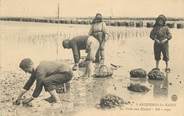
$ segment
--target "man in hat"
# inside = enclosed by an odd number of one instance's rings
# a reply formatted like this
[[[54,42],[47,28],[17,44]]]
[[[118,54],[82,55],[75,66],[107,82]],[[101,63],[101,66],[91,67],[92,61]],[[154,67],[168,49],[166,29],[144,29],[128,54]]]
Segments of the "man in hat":
[[[172,36],[169,30],[168,26],[166,26],[166,20],[167,20],[165,16],[163,15],[159,15],[156,20],[155,24],[150,34],[150,38],[155,41],[154,44],[154,54],[156,62],[156,69],[159,69],[159,62],[161,58],[161,52],[163,56],[163,60],[165,61],[166,65],[165,71],[168,72],[170,71],[170,68],[168,67],[169,55],[169,40],[171,40]]]
[[[36,86],[31,97],[23,101],[24,104],[27,104],[39,96],[41,92],[43,87],[45,88],[45,91],[49,92],[49,93],[56,103],[60,103],[60,99],[57,94],[56,91],[56,89],[57,85],[62,84],[69,82],[72,78],[73,75],[72,72],[71,68],[66,64],[60,62],[54,61],[43,61],[35,68],[33,63],[31,59],[29,58],[25,58],[20,62],[19,67],[26,73],[30,73],[31,75],[30,77],[24,86],[23,89],[19,95],[17,99],[14,104],[19,105],[23,95],[29,90],[35,81],[36,81]]]

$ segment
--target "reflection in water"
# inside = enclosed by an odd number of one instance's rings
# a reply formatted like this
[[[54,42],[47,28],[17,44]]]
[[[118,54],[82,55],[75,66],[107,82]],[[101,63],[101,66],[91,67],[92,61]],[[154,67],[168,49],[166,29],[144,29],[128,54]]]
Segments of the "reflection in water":
[[[138,96],[142,96],[146,94],[148,94],[146,93],[150,91],[147,91],[147,78],[131,78],[130,76],[130,83],[129,87],[132,83],[132,85],[141,85],[139,86],[134,86],[134,90],[136,91],[133,91],[129,90],[129,94],[132,95]]]
[[[89,79],[89,78],[84,79],[80,78],[79,80],[74,80],[72,81],[70,91],[64,94],[61,94],[60,96],[63,102],[63,108],[65,112],[75,112],[83,110],[87,108],[94,107],[98,104],[100,98],[106,94],[106,89],[109,84],[107,84],[111,81],[109,79],[93,78]]]
[[[130,83],[135,84],[141,84],[146,83],[146,80],[148,79],[144,78],[130,78]]]
[[[166,73],[166,78],[163,79],[165,80],[148,80],[149,83],[153,85],[153,96],[156,97],[168,97],[168,73]]]

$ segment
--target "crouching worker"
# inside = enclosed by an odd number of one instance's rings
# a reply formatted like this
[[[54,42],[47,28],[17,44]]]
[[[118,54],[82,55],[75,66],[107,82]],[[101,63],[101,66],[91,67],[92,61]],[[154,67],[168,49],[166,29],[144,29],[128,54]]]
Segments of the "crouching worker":
[[[49,93],[56,103],[60,103],[60,99],[56,92],[56,87],[57,85],[69,82],[72,78],[72,72],[71,68],[67,65],[63,63],[55,61],[44,61],[39,64],[37,68],[34,68],[34,65],[31,59],[27,58],[25,58],[20,62],[19,67],[26,73],[30,73],[31,75],[30,77],[24,86],[23,89],[17,99],[14,104],[17,105],[19,105],[23,95],[29,90],[35,81],[36,81],[36,86],[32,95],[32,97],[28,98],[23,101],[23,104],[27,104],[39,96],[44,86],[45,90],[45,91],[49,92]]]
[[[72,49],[75,65],[73,66],[73,70],[78,70],[80,58],[81,58],[80,54],[80,50],[86,50],[87,56],[86,60],[87,64],[85,74],[84,76],[86,76],[90,77],[92,75],[93,71],[93,64],[92,64],[95,59],[95,56],[99,48],[99,43],[97,39],[96,39],[92,36],[87,36],[83,35],[85,36],[78,36],[73,38],[69,40],[69,39],[64,40],[63,43],[63,47],[68,49]]]

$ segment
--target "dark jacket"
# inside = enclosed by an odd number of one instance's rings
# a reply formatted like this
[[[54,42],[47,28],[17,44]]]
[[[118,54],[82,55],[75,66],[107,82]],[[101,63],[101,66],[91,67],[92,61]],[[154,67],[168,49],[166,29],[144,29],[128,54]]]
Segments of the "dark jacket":
[[[163,39],[167,39],[169,40],[173,37],[172,36],[170,32],[168,27],[166,26],[157,26],[153,28],[150,34],[150,38],[154,40],[155,39],[159,40],[160,41],[165,40]]]
[[[167,18],[163,15],[159,15],[156,19],[156,21],[152,30],[150,34],[150,38],[154,40],[156,39],[160,41],[165,40],[163,39],[167,39],[169,40],[173,37],[172,36],[169,30],[168,26],[166,26],[166,22]],[[163,23],[162,25],[160,24],[159,24],[160,19],[161,21],[162,19]]]
[[[40,63],[36,69],[31,75],[31,76],[24,86],[23,88],[28,91],[36,80],[36,86],[32,95],[34,97],[38,97],[40,94],[42,90],[44,83],[43,85],[43,80],[48,77],[55,74],[62,74],[67,72],[68,73],[72,73],[72,71],[70,67],[66,64],[59,62],[55,61],[55,62],[48,61],[44,61]]]
[[[75,63],[78,63],[80,59],[80,50],[85,50],[86,48],[87,41],[89,36],[85,35],[83,36],[79,36],[75,37],[70,40],[69,45],[72,50]]]

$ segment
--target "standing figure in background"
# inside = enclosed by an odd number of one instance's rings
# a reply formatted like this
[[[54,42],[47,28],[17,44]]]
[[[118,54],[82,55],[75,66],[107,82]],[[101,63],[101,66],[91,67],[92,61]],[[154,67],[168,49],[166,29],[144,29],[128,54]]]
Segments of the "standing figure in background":
[[[89,35],[94,37],[99,41],[100,45],[100,46],[97,52],[95,62],[98,63],[104,64],[105,55],[104,51],[105,43],[107,39],[107,34],[108,34],[106,29],[106,25],[104,21],[103,23],[102,14],[99,13],[98,12],[92,22],[92,25],[89,32]]]
[[[168,72],[170,71],[170,68],[168,67],[169,55],[169,41],[172,37],[172,36],[169,30],[168,26],[166,26],[166,20],[167,20],[165,16],[163,15],[159,15],[156,20],[155,24],[150,34],[150,38],[155,41],[154,44],[154,54],[156,62],[156,69],[159,69],[159,62],[161,58],[161,52],[163,56],[163,60],[165,61],[166,65],[165,71]]]

